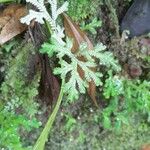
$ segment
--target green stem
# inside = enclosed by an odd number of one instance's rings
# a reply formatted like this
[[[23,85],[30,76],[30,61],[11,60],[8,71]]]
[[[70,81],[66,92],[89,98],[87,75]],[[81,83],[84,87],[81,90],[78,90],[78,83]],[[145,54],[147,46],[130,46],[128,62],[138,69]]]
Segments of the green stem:
[[[46,26],[50,36],[51,34],[52,36],[52,32],[51,27],[48,21],[46,20],[44,20]]]
[[[48,138],[48,136],[50,132],[52,126],[55,120],[55,118],[60,107],[61,102],[63,97],[64,91],[63,93],[64,82],[63,80],[61,87],[61,90],[59,96],[55,107],[46,124],[43,130],[34,146],[33,150],[44,150],[45,144]]]

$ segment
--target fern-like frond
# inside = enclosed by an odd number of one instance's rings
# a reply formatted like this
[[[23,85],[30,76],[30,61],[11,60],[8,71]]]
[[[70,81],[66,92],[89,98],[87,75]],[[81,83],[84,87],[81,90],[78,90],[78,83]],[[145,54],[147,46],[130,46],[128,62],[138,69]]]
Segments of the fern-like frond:
[[[58,41],[62,43],[62,39],[64,35],[63,33],[63,29],[61,29],[59,25],[58,26],[56,21],[59,15],[65,11],[69,10],[68,9],[68,2],[65,2],[58,10],[57,7],[57,0],[48,0],[48,1],[51,6],[51,14],[49,13],[48,12],[44,4],[44,0],[26,0],[26,2],[28,2],[35,6],[39,11],[30,10],[28,15],[22,18],[21,17],[21,22],[26,24],[29,25],[32,20],[35,19],[35,21],[39,22],[40,24],[44,24],[44,20],[46,20],[50,25],[55,38],[59,40]]]
[[[68,93],[68,99],[72,101],[73,100],[78,98],[79,94],[78,89],[77,91],[77,86],[80,92],[81,93],[85,93],[86,89],[86,85],[87,85],[81,78],[77,70],[77,66],[78,66],[77,62],[74,62],[76,61],[70,63],[70,64],[63,60],[61,61],[60,62],[61,67],[59,68],[55,68],[54,73],[56,74],[60,74],[62,79],[66,79],[68,76],[69,74],[70,76],[70,77],[64,86],[64,91],[67,95]]]
[[[78,61],[78,65],[81,67],[84,72],[85,79],[89,82],[92,81],[94,81],[97,86],[101,85],[102,84],[100,80],[100,77],[102,77],[102,74],[100,73],[96,73],[90,69],[96,67],[96,64],[92,62],[88,62]]]
[[[68,9],[68,2],[65,2],[57,11],[57,16],[58,16],[64,12],[64,10],[67,11]]]
[[[42,13],[44,12],[37,12],[33,10],[30,10],[29,13],[29,15],[21,19],[22,24],[23,23],[26,23],[28,26],[30,24],[31,20],[35,19],[35,21],[41,23],[39,24],[44,24],[44,20],[42,19],[46,16],[43,15],[46,15]],[[34,19],[33,17],[34,15]]]
[[[100,72],[94,71],[90,68],[96,68],[97,64],[95,59],[97,59],[100,63],[101,64],[106,66],[107,67],[115,67],[112,69],[116,70],[120,70],[116,60],[113,57],[112,53],[108,52],[105,51],[106,47],[102,44],[98,44],[93,50],[88,50],[87,44],[86,43],[82,43],[77,53],[73,54],[71,51],[73,44],[73,43],[70,39],[66,38],[66,42],[63,44],[59,43],[56,39],[52,37],[51,39],[51,43],[47,43],[43,45],[43,47],[45,46],[44,50],[41,49],[44,54],[47,50],[47,53],[50,55],[54,53],[55,51],[57,58],[58,56],[59,60],[60,67],[56,68],[55,67],[54,73],[60,75],[62,79],[66,80],[64,87],[65,94],[66,92],[68,96],[68,99],[72,101],[78,97],[79,93],[78,91],[80,91],[80,93],[85,93],[86,90],[88,86],[88,82],[93,81],[96,85],[97,86],[102,85],[102,80],[101,82],[102,73]],[[78,67],[79,67],[83,70],[84,74],[84,78],[81,78],[78,72]],[[81,56],[84,57],[86,61],[81,61],[83,60],[77,59]],[[63,59],[68,57],[70,61],[68,63],[68,59]]]
[[[105,46],[101,43],[102,44],[97,44],[94,49],[94,51],[89,51],[89,55],[91,55],[93,57],[97,58],[99,61],[100,65],[103,65],[109,68],[111,67],[112,69],[116,71],[120,71],[121,69],[121,68],[118,64],[118,60],[114,58],[113,53],[106,51],[105,52],[106,47],[107,46]]]

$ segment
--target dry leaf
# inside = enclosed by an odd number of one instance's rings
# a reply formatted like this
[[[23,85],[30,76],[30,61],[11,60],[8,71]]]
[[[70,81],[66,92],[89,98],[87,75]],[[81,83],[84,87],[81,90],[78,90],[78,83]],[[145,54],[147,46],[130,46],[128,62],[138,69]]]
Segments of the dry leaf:
[[[19,8],[24,7],[22,5],[18,4],[12,4],[10,5],[9,5],[5,8],[3,12],[3,16],[8,16],[13,17],[16,13],[16,12]]]
[[[39,92],[40,99],[42,99],[48,103],[46,104],[51,104],[57,100],[60,92],[60,85],[57,78],[53,74],[53,72],[49,65],[49,59],[47,55],[43,55],[43,57],[41,54],[41,63],[42,71],[40,83]]]
[[[72,39],[73,39],[73,45],[72,52],[75,53],[79,48],[79,47],[82,42],[86,42],[88,46],[88,49],[91,50],[93,49],[93,45],[85,33],[72,21],[70,17],[68,17],[64,12],[63,14],[64,22],[65,32],[68,37]],[[96,86],[94,82],[92,80],[89,84],[88,93],[91,98],[94,102],[97,107],[98,105],[96,99]],[[78,66],[78,71],[82,79],[83,77],[84,79],[84,71],[79,67]],[[87,60],[83,57],[79,57],[81,58],[77,58],[82,61],[86,61]],[[92,68],[92,70],[95,70],[95,68]]]
[[[8,41],[17,35],[23,32],[28,27],[25,25],[20,23],[20,18],[26,15],[27,13],[27,11],[25,7],[21,5],[15,4],[11,5],[9,5],[3,12],[0,16],[0,31],[1,29],[0,36],[0,45],[1,45]]]
[[[150,150],[150,145],[144,145],[141,150]]]
[[[30,67],[34,66],[33,67],[33,70],[31,67],[31,72],[33,72],[34,68],[36,68],[40,67],[41,73],[40,84],[38,89],[39,91],[39,98],[45,102],[46,102],[47,105],[51,105],[52,107],[53,102],[55,102],[58,98],[60,91],[60,84],[58,79],[53,73],[52,68],[50,65],[50,59],[49,59],[47,54],[43,54],[37,53],[35,58],[33,59],[31,59]],[[38,49],[42,46],[41,45],[45,40],[45,36],[43,36],[43,35],[42,25],[39,24],[34,21],[32,21],[30,25],[30,32],[28,32],[26,36],[29,37],[29,36],[32,37],[33,42],[35,47]],[[33,76],[31,73],[30,79],[32,80],[32,76]],[[30,38],[29,40],[31,40]],[[33,65],[34,64],[36,65]]]
[[[6,25],[11,18],[12,17],[6,16],[2,17],[0,19],[0,30]]]

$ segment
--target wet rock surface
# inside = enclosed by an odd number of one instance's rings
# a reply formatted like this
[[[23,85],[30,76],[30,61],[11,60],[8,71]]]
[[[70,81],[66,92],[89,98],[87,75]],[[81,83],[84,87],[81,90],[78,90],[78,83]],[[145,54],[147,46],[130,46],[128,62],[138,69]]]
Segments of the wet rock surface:
[[[135,0],[127,12],[125,16],[122,21],[121,26],[121,31],[125,30],[129,30],[130,32],[129,38],[130,37],[139,36],[150,32],[150,0]]]

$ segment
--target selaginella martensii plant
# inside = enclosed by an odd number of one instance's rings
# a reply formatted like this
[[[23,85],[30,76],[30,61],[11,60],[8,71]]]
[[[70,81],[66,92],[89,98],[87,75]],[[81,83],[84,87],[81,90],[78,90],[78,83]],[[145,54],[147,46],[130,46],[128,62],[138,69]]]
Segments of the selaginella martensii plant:
[[[105,51],[106,47],[101,43],[96,45],[92,51],[88,51],[87,43],[83,43],[81,44],[77,53],[72,53],[71,51],[73,44],[72,40],[67,37],[65,39],[64,28],[59,25],[57,20],[60,14],[68,10],[68,2],[66,2],[59,8],[57,8],[57,0],[48,0],[51,10],[49,10],[43,0],[26,0],[30,3],[37,7],[39,11],[30,10],[28,15],[21,19],[21,22],[29,25],[32,19],[41,24],[47,23],[48,27],[51,37],[49,41],[44,43],[39,51],[42,53],[47,53],[49,57],[56,56],[59,60],[60,67],[54,69],[54,73],[60,75],[62,82],[60,94],[58,98],[57,103],[49,119],[35,145],[33,150],[43,150],[51,127],[55,119],[57,112],[59,108],[64,94],[66,94],[69,101],[72,101],[79,98],[79,93],[85,93],[88,86],[88,82],[93,81],[96,86],[102,85],[101,77],[103,76],[102,72],[98,71],[93,71],[89,68],[96,68],[98,61],[100,65],[104,65],[110,68],[110,67],[116,71],[120,70],[117,60],[115,60],[112,53]],[[79,65],[84,72],[84,78],[81,78],[77,69]],[[87,59],[85,61],[78,60],[78,56],[82,56]],[[69,57],[69,61],[67,61]]]

